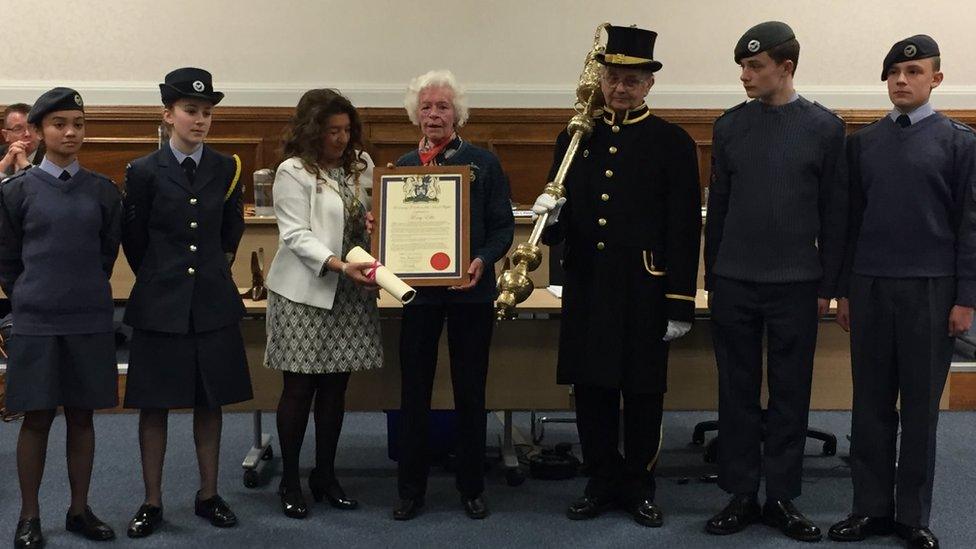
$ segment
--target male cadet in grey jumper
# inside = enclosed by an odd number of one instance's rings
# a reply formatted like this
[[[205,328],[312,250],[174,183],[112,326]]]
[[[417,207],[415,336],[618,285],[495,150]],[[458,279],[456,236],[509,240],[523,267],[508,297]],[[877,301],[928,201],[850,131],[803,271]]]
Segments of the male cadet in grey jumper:
[[[719,376],[719,486],[733,496],[726,507],[706,523],[708,533],[731,534],[761,520],[796,540],[819,541],[821,530],[798,511],[791,501],[801,494],[802,468],[818,322],[833,296],[842,261],[847,213],[847,184],[844,123],[829,110],[796,94],[793,83],[800,47],[789,25],[767,21],[748,30],[735,46],[734,54],[749,101],[727,111],[714,125],[713,167],[705,233],[706,288],[712,293],[712,329]],[[767,338],[768,411],[764,420],[760,402],[764,333]],[[766,500],[761,510],[757,498],[762,471],[766,477]]]
[[[914,548],[938,548],[939,542],[928,528],[933,485],[939,405],[953,353],[954,337],[969,331],[976,302],[976,210],[972,193],[976,184],[976,135],[971,128],[934,111],[929,101],[932,90],[942,82],[938,44],[929,36],[917,35],[895,43],[884,60],[881,79],[886,81],[893,111],[851,136],[847,147],[851,178],[851,215],[847,251],[839,287],[838,322],[851,332],[853,395],[851,466],[853,482],[853,513],[829,529],[831,540],[857,541],[895,531]],[[901,452],[895,455],[900,416],[895,404],[900,395]]]

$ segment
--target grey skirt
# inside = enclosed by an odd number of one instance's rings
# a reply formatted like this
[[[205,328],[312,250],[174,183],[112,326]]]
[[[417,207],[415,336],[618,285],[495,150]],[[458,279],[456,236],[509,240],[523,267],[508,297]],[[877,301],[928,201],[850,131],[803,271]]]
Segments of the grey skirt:
[[[274,370],[308,374],[352,372],[380,368],[384,363],[377,304],[374,294],[362,290],[345,278],[340,278],[332,310],[295,302],[269,290],[267,316],[267,339],[265,366]]]

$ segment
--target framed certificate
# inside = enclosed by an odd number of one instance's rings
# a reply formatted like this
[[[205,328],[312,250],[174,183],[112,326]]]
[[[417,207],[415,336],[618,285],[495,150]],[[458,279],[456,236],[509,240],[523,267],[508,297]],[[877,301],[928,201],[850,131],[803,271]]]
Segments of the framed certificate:
[[[372,212],[376,218],[372,241],[372,255],[410,286],[453,286],[468,281],[467,270],[470,264],[469,236],[470,226],[470,166],[421,166],[417,167],[376,168],[374,172]]]

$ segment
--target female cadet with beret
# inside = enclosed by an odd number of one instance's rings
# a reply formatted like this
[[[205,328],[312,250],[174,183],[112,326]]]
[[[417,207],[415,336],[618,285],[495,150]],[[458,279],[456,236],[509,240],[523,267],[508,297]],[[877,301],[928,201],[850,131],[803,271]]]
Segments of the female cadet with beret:
[[[195,499],[195,513],[219,527],[235,526],[237,517],[217,493],[218,461],[222,422],[221,406],[253,398],[239,322],[245,310],[229,271],[244,230],[239,158],[222,155],[204,144],[211,122],[212,109],[225,95],[213,90],[211,73],[197,68],[180,68],[169,73],[160,87],[164,107],[163,120],[171,131],[171,139],[157,151],[134,161],[127,167],[122,246],[136,277],[125,314],[125,322],[133,327],[125,406],[140,409],[139,433],[146,498],[127,528],[129,537],[148,537],[162,522],[161,481],[167,434],[168,409],[192,407],[194,436],[201,484]]]
[[[42,163],[5,181],[0,189],[0,285],[12,303],[15,320],[9,351],[7,407],[25,413],[17,445],[17,464],[22,500],[14,544],[18,549],[44,546],[39,517],[38,494],[44,468],[49,432],[59,406],[63,406],[67,431],[67,463],[71,497],[65,528],[93,540],[113,540],[114,530],[97,518],[87,504],[94,454],[93,410],[117,405],[117,368],[112,320],[113,304],[109,280],[118,252],[121,217],[120,193],[110,179],[81,168],[76,157],[84,141],[85,121],[82,98],[75,90],[57,87],[40,96],[27,118],[43,137],[47,150]]]
[[[373,163],[362,144],[362,127],[359,115],[348,99],[332,89],[313,89],[303,94],[285,137],[282,163],[278,166],[274,187],[274,204],[281,240],[267,277],[268,295],[266,367],[283,372],[283,388],[277,410],[277,424],[281,447],[283,472],[279,493],[284,514],[293,518],[304,518],[308,512],[299,483],[299,456],[313,399],[315,426],[315,469],[309,474],[308,485],[316,502],[325,497],[334,508],[348,510],[357,508],[357,501],[347,498],[335,475],[334,462],[344,414],[345,392],[351,372],[379,368],[384,363],[375,293],[362,290],[377,288],[368,273],[373,263],[347,263],[341,259],[355,245],[368,249],[371,217],[365,206],[365,187],[371,183]]]

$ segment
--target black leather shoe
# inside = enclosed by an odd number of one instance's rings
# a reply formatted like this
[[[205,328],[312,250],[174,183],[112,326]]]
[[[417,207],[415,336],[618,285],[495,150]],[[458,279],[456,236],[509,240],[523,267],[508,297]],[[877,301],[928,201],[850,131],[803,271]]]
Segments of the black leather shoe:
[[[71,532],[78,533],[90,540],[99,541],[105,541],[115,539],[115,534],[111,527],[110,527],[95,516],[89,507],[86,507],[84,512],[78,515],[66,514],[66,529]]]
[[[143,503],[138,510],[134,517],[130,520],[127,531],[127,536],[131,538],[140,538],[149,536],[162,524],[163,518],[163,512],[161,507],[157,507],[147,503]]]
[[[635,521],[642,526],[651,527],[661,527],[663,524],[663,514],[659,507],[651,500],[645,499],[640,502],[636,505],[632,507],[630,511]]]
[[[393,517],[395,520],[402,521],[410,520],[416,517],[420,512],[424,505],[424,499],[401,499],[396,507],[393,511]]]
[[[854,514],[850,514],[846,519],[835,524],[828,529],[828,536],[831,540],[838,541],[862,541],[870,536],[881,536],[893,533],[894,522],[891,517],[868,517]]]
[[[937,549],[940,547],[938,539],[928,528],[916,527],[911,527],[900,523],[896,523],[894,528],[896,533],[903,539],[907,541],[909,547],[917,549]]]
[[[470,499],[462,496],[462,504],[466,515],[472,519],[483,519],[488,517],[490,513],[482,497],[478,496]]]
[[[232,527],[236,525],[238,521],[236,516],[223,499],[218,494],[206,500],[200,500],[199,497],[195,498],[195,514],[210,521],[213,526],[224,528],[225,527]]]
[[[296,519],[305,519],[308,513],[308,507],[300,488],[292,490],[288,489],[283,485],[280,485],[278,491],[281,503],[283,513],[288,517]]]
[[[798,511],[790,500],[767,500],[763,507],[763,520],[767,525],[777,528],[789,537],[801,541],[814,542],[822,540],[822,534],[820,528]]]
[[[44,546],[45,541],[41,531],[40,518],[32,518],[20,520],[17,525],[15,533],[14,544],[15,549],[38,549]]]
[[[344,491],[335,478],[328,478],[318,474],[317,469],[313,469],[310,473],[308,481],[310,490],[313,498],[315,502],[320,502],[325,498],[332,507],[343,510],[353,510],[359,507],[358,501],[347,497]]]
[[[608,510],[612,507],[613,503],[612,499],[606,498],[592,497],[584,496],[571,504],[567,509],[566,514],[569,519],[574,520],[583,520],[595,518]]]
[[[759,522],[762,517],[762,512],[755,494],[733,496],[724,509],[706,522],[706,532],[717,535],[727,535],[736,533],[741,531],[750,525]]]

